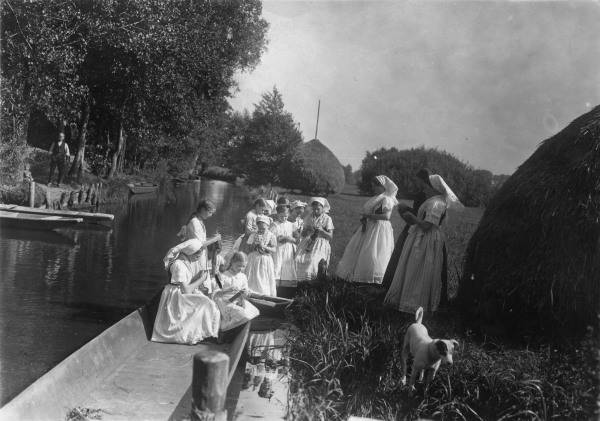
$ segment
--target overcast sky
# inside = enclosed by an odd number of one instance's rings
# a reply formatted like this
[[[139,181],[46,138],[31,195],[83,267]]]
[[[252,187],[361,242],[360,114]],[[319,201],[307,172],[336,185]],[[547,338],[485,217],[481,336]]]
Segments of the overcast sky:
[[[533,152],[540,141],[554,134],[575,118],[600,103],[600,2],[446,2],[264,1],[263,16],[269,22],[268,45],[260,63],[252,73],[238,75],[239,90],[231,101],[233,109],[252,111],[261,94],[276,85],[282,94],[286,108],[299,123],[306,142],[314,137],[317,101],[322,99],[318,138],[333,151],[343,164],[349,163],[357,170],[367,150],[394,146],[400,149],[423,145],[447,150],[475,167],[488,169],[495,173],[511,173]]]

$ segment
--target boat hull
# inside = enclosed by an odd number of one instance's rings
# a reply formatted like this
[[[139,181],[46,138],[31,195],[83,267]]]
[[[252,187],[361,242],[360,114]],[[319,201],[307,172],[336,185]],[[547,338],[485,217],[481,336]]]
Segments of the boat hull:
[[[249,322],[238,331],[232,341],[226,344],[206,343],[195,345],[166,344],[151,342],[150,338],[159,299],[158,295],[147,305],[131,313],[68,357],[0,409],[0,420],[36,420],[63,419],[71,409],[78,407],[103,409],[113,419],[169,419],[179,406],[191,404],[183,401],[191,386],[193,355],[203,349],[213,349],[227,353],[230,358],[229,381],[233,375],[245,345],[250,326]]]
[[[110,214],[85,212],[77,211],[36,208],[24,207],[26,206],[10,205],[0,204],[0,211],[19,213],[27,215],[57,216],[71,218],[82,218],[84,223],[91,223],[108,224],[112,223],[114,219],[114,215]]]
[[[24,214],[17,212],[0,211],[0,228],[26,229],[47,230],[51,230],[59,228],[72,227],[83,222],[83,218],[67,218],[59,216],[49,216],[28,214]]]

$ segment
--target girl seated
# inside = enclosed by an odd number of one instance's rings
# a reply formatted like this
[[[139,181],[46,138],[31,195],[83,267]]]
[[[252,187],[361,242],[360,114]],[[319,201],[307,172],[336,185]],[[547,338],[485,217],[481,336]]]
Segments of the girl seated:
[[[228,270],[220,275],[222,289],[215,292],[213,298],[219,308],[221,315],[221,320],[220,327],[221,331],[226,331],[237,327],[258,316],[259,312],[256,307],[246,300],[249,293],[248,281],[244,271],[247,264],[247,259],[245,254],[241,252],[237,252],[233,254]]]
[[[247,276],[250,289],[259,294],[272,296],[276,296],[276,289],[274,263],[272,255],[276,250],[276,239],[274,234],[268,230],[270,223],[270,218],[264,215],[259,215],[256,220],[258,232],[251,234],[247,242],[248,247],[251,251],[248,260],[248,264],[245,272]]]
[[[285,205],[281,204],[277,206],[277,212],[274,217],[275,219],[270,229],[276,237],[277,241],[277,247],[274,256],[275,276],[277,287],[296,287],[296,271],[295,254],[296,248],[295,243],[296,241],[293,235],[294,231],[294,226],[292,222],[288,221],[289,213],[289,208]]]
[[[325,198],[315,197],[310,199],[312,210],[312,215],[305,220],[302,235],[302,239],[298,247],[296,257],[296,263],[297,279],[300,281],[311,281],[315,279],[318,273],[319,263],[323,259],[328,266],[331,253],[331,249],[330,242],[332,238],[334,228],[331,217],[328,214],[331,207]]]
[[[171,274],[170,283],[163,289],[153,329],[152,340],[158,342],[188,344],[195,344],[209,337],[217,337],[220,323],[220,315],[217,305],[202,291],[207,292],[212,289],[212,280],[207,270],[194,270],[195,266],[192,262],[196,254],[205,252],[205,245],[199,239],[190,239],[170,249],[164,259],[165,267]]]

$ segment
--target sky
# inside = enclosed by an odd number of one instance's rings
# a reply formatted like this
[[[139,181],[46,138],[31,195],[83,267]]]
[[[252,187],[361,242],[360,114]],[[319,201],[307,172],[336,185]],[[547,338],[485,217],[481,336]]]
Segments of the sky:
[[[253,110],[261,95],[276,86],[282,94],[285,107],[299,124],[305,141],[314,138],[318,99],[321,103],[318,137],[343,163],[358,169],[365,153],[382,147],[403,149],[421,146],[443,149],[475,167],[489,170],[496,174],[510,174],[534,151],[541,141],[558,132],[574,119],[600,103],[600,2],[547,2],[319,1],[263,1],[263,16],[269,23],[267,49],[254,71],[237,75],[238,88],[230,102],[234,110]]]

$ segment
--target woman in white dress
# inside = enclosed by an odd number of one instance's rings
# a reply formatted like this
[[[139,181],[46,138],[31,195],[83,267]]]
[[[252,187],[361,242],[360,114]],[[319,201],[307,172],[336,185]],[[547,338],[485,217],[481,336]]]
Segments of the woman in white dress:
[[[302,234],[302,238],[298,246],[296,256],[296,267],[297,277],[299,281],[311,281],[315,279],[318,273],[319,262],[323,259],[328,266],[330,260],[331,252],[330,242],[332,238],[334,229],[333,223],[331,218],[328,214],[330,210],[329,202],[325,199],[320,197],[313,197],[310,201],[312,209],[312,214],[305,220]]]
[[[305,209],[308,204],[299,200],[294,200],[290,206],[290,216],[289,218],[293,225],[294,229],[293,233],[296,240],[299,240],[303,227],[304,221],[304,217]]]
[[[252,233],[249,237],[247,243],[251,251],[248,258],[248,264],[245,272],[247,276],[250,289],[259,294],[272,296],[276,296],[276,288],[274,264],[272,255],[276,252],[277,241],[274,234],[268,228],[272,220],[267,215],[260,215],[256,218],[257,228],[257,232]]]
[[[221,331],[225,331],[233,329],[243,324],[259,315],[259,310],[252,304],[245,299],[250,292],[248,285],[248,281],[244,271],[247,264],[247,259],[245,254],[241,252],[237,252],[232,255],[230,265],[226,271],[219,276],[222,284],[222,289],[215,292],[213,298],[217,305],[220,311],[221,317],[220,327]]]
[[[166,269],[170,271],[171,277],[170,283],[163,289],[153,329],[152,340],[158,342],[188,344],[193,345],[206,338],[218,336],[220,321],[220,313],[214,301],[201,292],[211,281],[208,271],[194,271],[194,266],[191,262],[194,256],[206,250],[201,240],[195,239],[190,239],[170,249],[164,259]]]
[[[209,271],[211,266],[208,257],[208,252],[206,247],[211,244],[220,241],[221,237],[218,234],[207,241],[206,227],[204,221],[212,216],[216,210],[215,206],[209,199],[204,199],[200,201],[196,211],[191,216],[187,224],[183,226],[178,235],[182,240],[198,239],[203,245],[202,249],[197,253],[193,255],[189,258],[193,273],[204,271]]]
[[[399,209],[403,218],[411,226],[407,237],[390,287],[383,303],[400,311],[413,314],[419,306],[426,311],[435,311],[438,307],[440,301],[442,286],[443,251],[445,238],[441,225],[449,208],[460,212],[464,207],[439,174],[429,176],[429,184],[426,188],[428,198],[420,207],[416,216],[410,212],[410,208],[406,207]]]
[[[274,220],[270,229],[277,239],[277,247],[274,255],[275,277],[277,286],[294,287],[296,280],[296,274],[295,253],[296,249],[295,240],[293,236],[294,227],[292,223],[288,221],[289,209],[286,205],[278,205],[276,209],[277,213],[274,216]]]
[[[392,210],[398,203],[396,195],[398,189],[395,183],[386,176],[380,175],[375,178],[373,183],[380,193],[371,198],[363,205],[362,212],[361,224],[352,237],[346,247],[342,258],[338,264],[336,275],[344,280],[353,282],[381,284],[388,263],[394,247],[393,229],[391,225],[390,220]]]

